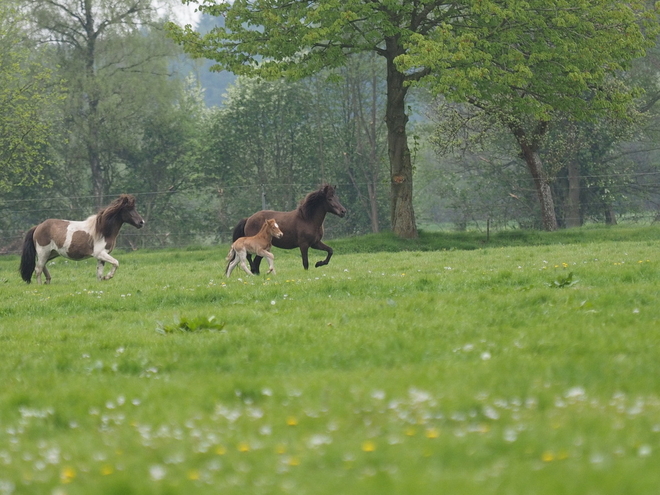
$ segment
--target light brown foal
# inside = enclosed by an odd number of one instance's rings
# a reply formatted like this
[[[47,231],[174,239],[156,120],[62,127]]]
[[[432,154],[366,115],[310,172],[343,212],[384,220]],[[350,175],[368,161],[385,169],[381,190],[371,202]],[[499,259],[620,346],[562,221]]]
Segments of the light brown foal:
[[[232,271],[239,262],[242,269],[249,275],[253,275],[246,263],[248,253],[265,258],[270,266],[267,274],[271,273],[275,274],[274,261],[274,255],[270,252],[273,237],[281,238],[283,233],[274,219],[267,219],[263,224],[260,230],[256,235],[249,237],[241,237],[234,241],[226,258],[229,261],[226,269],[226,276],[230,277]]]

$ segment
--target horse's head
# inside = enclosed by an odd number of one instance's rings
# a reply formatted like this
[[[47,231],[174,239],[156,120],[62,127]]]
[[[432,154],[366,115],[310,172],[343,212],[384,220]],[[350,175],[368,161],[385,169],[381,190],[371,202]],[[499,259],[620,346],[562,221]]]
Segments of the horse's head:
[[[342,218],[346,215],[347,211],[345,207],[341,204],[337,195],[336,194],[336,188],[331,185],[327,184],[323,186],[323,193],[325,194],[326,202],[326,211]]]
[[[144,226],[145,222],[141,215],[137,212],[135,204],[136,202],[135,197],[128,195],[121,195],[119,199],[121,203],[120,212],[121,210],[121,217],[122,221],[131,225],[139,229]]]
[[[283,232],[280,230],[279,226],[275,220],[276,219],[268,219],[266,223],[267,223],[268,227],[268,233],[273,237],[280,238],[283,236]]]

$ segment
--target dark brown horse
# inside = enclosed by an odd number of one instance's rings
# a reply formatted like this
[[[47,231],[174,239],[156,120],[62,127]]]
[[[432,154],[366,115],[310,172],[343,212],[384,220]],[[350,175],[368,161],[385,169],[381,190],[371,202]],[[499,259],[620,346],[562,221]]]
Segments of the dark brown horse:
[[[315,263],[316,267],[327,265],[333,253],[332,248],[321,241],[324,232],[323,223],[327,212],[341,217],[345,216],[347,210],[341,204],[336,194],[335,187],[324,183],[319,189],[306,195],[295,210],[286,212],[267,210],[262,210],[239,222],[233,232],[233,241],[241,237],[256,235],[265,221],[271,218],[275,219],[283,233],[282,237],[278,239],[273,238],[273,246],[284,249],[292,249],[298,247],[300,250],[304,269],[309,269],[308,252],[309,248],[326,251],[327,255],[326,259]],[[248,256],[253,274],[259,274],[259,267],[262,257],[256,255],[253,262],[249,254]]]
[[[118,235],[123,223],[128,223],[139,229],[146,224],[135,208],[135,197],[123,194],[102,210],[82,221],[76,221],[56,219],[48,219],[28,231],[25,238],[20,266],[20,273],[25,282],[30,283],[34,271],[38,283],[41,284],[41,273],[45,273],[47,285],[52,280],[46,265],[48,261],[58,256],[74,260],[79,260],[91,257],[97,258],[97,280],[107,280],[113,277],[119,265],[118,261],[109,254],[113,249]],[[105,262],[112,264],[112,268],[108,274],[103,277],[103,270]]]

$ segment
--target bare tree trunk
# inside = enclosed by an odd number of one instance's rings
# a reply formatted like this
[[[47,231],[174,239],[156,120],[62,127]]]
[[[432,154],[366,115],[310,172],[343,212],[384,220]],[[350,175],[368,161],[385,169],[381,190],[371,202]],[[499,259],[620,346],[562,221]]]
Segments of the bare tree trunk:
[[[100,98],[96,70],[96,41],[99,34],[96,30],[94,23],[95,22],[92,10],[93,6],[91,0],[86,0],[80,5],[84,7],[85,53],[85,68],[88,111],[87,122],[88,127],[87,142],[87,150],[92,182],[92,192],[96,208],[102,208],[104,201],[104,179],[100,153],[100,129],[98,111],[99,102]]]
[[[408,118],[405,112],[405,98],[408,88],[404,85],[405,75],[398,71],[394,64],[394,59],[400,50],[397,45],[398,39],[389,37],[386,41],[388,55],[387,60],[387,97],[386,120],[388,135],[388,150],[390,165],[391,197],[391,220],[393,232],[398,236],[404,238],[414,238],[418,237],[412,200],[413,196],[413,185],[411,156],[407,141],[406,126]]]
[[[376,193],[376,185],[372,183],[367,184],[369,198],[370,212],[369,216],[371,223],[371,229],[373,233],[379,233],[379,224],[378,207]]]
[[[541,160],[537,150],[537,144],[530,140],[525,131],[520,126],[512,125],[511,128],[521,148],[522,155],[533,178],[540,205],[543,229],[547,231],[553,231],[558,229],[553,197],[549,179],[546,174]],[[537,139],[545,130],[545,123],[541,123],[541,127],[538,131]]]
[[[616,214],[611,204],[606,204],[605,207],[605,223],[608,225],[616,225],[617,223]]]

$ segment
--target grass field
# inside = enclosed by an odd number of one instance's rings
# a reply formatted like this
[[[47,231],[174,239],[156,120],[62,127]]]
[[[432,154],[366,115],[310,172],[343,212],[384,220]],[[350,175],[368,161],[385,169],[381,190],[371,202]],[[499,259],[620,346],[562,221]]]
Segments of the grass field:
[[[496,235],[486,244],[481,236],[427,234],[410,244],[386,235],[334,241],[335,254],[329,266],[303,271],[297,252],[274,250],[277,276],[248,277],[237,269],[229,280],[222,277],[227,247],[115,253],[121,265],[113,281],[96,282],[94,261],[66,262],[60,258],[51,263],[51,286],[26,285],[19,279],[17,256],[0,257],[0,494],[357,494],[652,494],[660,487],[660,227]]]

